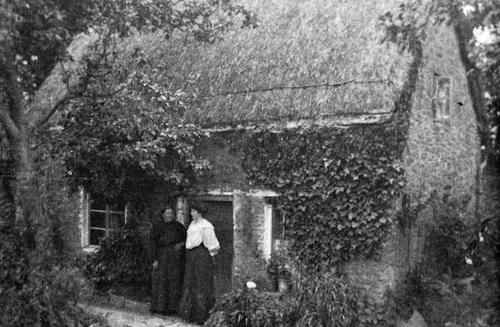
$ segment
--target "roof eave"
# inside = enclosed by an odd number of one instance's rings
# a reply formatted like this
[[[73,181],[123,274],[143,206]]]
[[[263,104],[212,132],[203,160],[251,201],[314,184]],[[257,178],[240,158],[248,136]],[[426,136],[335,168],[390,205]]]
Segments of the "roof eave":
[[[212,133],[219,133],[233,131],[245,131],[265,129],[275,132],[279,132],[285,130],[290,130],[302,128],[306,129],[315,127],[320,128],[347,128],[354,125],[368,125],[381,124],[390,120],[394,111],[394,106],[389,109],[387,108],[366,113],[347,114],[326,116],[291,120],[277,120],[261,122],[252,121],[236,123],[221,123],[203,127],[203,130]]]

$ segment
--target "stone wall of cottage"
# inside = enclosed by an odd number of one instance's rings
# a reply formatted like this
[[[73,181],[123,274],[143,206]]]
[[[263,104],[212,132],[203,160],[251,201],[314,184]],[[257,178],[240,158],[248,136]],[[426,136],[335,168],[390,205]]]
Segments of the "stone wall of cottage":
[[[232,132],[214,133],[207,139],[203,140],[199,146],[195,149],[195,153],[200,156],[207,159],[211,164],[211,168],[206,175],[202,177],[194,187],[194,191],[217,190],[222,191],[247,190],[251,187],[245,178],[245,174],[241,164],[241,148],[242,136],[240,132]]]
[[[265,198],[258,196],[254,196],[244,193],[235,193],[234,198],[234,259],[233,263],[234,267],[233,282],[233,286],[238,287],[242,287],[247,281],[252,280],[261,288],[267,289],[271,287],[266,272],[266,262],[264,258],[265,211]]]
[[[380,260],[360,261],[353,262],[347,265],[346,272],[355,283],[367,289],[375,300],[382,300],[384,291],[393,287],[399,279],[416,266],[423,258],[423,251],[427,233],[432,220],[440,208],[439,204],[443,196],[448,196],[462,207],[462,219],[471,222],[474,218],[476,183],[476,173],[480,152],[480,147],[471,100],[467,87],[466,72],[460,62],[456,38],[451,29],[444,27],[436,27],[429,35],[425,45],[423,62],[413,98],[408,144],[403,159],[408,184],[406,190],[411,199],[412,204],[431,198],[419,215],[414,226],[403,231],[395,224],[383,251]],[[442,121],[435,118],[432,108],[435,78],[440,76],[451,78],[450,117]]]
[[[412,268],[422,259],[423,242],[429,225],[437,213],[444,197],[448,197],[452,201],[456,201],[462,213],[462,217],[468,224],[473,221],[476,198],[476,176],[480,153],[480,147],[472,104],[467,85],[466,72],[459,59],[457,40],[450,27],[437,27],[430,34],[424,50],[424,61],[414,97],[408,145],[404,157],[406,174],[408,179],[407,194],[411,196],[412,205],[420,198],[429,199],[425,208],[418,216],[415,227],[408,233],[412,239],[407,247],[398,257],[411,259],[405,266]],[[445,120],[436,120],[432,110],[432,99],[434,95],[434,84],[437,77],[449,77],[451,81],[450,102],[450,117]]]

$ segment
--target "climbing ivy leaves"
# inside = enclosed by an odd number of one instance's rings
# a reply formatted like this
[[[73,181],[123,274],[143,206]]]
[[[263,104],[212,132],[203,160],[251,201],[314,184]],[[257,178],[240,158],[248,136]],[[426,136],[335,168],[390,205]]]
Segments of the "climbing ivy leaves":
[[[368,257],[376,254],[388,231],[391,223],[390,209],[393,205],[403,186],[403,171],[400,159],[404,140],[398,139],[396,129],[392,124],[368,127],[355,126],[348,129],[339,130],[327,129],[291,130],[278,133],[267,131],[260,131],[248,138],[243,160],[244,168],[251,183],[275,190],[281,194],[277,207],[286,214],[286,235],[293,240],[292,249],[305,263],[317,266],[344,262],[359,256]]]

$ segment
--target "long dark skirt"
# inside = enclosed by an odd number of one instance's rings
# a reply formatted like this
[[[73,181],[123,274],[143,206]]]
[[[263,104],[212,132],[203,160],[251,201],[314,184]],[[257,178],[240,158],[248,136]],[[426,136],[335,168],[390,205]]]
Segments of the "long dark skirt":
[[[166,313],[174,311],[178,311],[180,299],[182,294],[182,286],[185,262],[185,252],[183,248],[179,250],[175,251],[173,245],[159,249],[158,254],[158,268],[153,270],[152,283],[152,293],[150,310],[153,311]]]
[[[190,322],[202,323],[208,319],[210,310],[212,309],[215,303],[214,276],[214,269],[212,259],[207,249],[202,245],[187,251],[187,259],[182,298],[179,312],[182,318]]]

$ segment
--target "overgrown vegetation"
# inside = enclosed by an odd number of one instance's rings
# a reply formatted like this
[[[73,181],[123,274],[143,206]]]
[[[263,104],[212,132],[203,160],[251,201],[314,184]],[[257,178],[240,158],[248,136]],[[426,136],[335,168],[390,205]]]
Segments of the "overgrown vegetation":
[[[345,129],[313,129],[293,131],[285,131],[277,134],[267,131],[258,132],[249,137],[242,162],[248,178],[252,183],[275,190],[282,195],[278,200],[278,207],[286,216],[286,234],[293,242],[292,246],[295,253],[307,264],[317,266],[324,264],[336,264],[360,256],[371,256],[376,254],[391,224],[389,210],[403,186],[403,170],[399,159],[404,142],[399,127],[387,124],[367,128],[355,126]]]
[[[72,218],[76,208],[71,196],[61,179],[54,177],[59,175],[61,166],[55,161],[45,161],[53,163],[39,168],[40,175],[24,189],[22,198],[24,211],[16,216],[22,220],[15,223],[16,212],[8,201],[3,201],[0,207],[0,313],[0,325],[16,327],[29,326],[46,326],[63,327],[76,324],[88,326],[96,322],[106,325],[102,318],[93,317],[77,306],[77,302],[92,293],[92,284],[80,273],[80,258],[74,255],[68,229],[67,221]]]
[[[345,280],[328,271],[314,272],[305,270],[294,276],[293,290],[284,294],[260,292],[255,289],[238,289],[219,298],[206,326],[213,327],[217,326],[234,327],[250,327],[293,326],[299,327],[325,326],[381,326],[386,323],[386,308],[369,301],[361,291],[349,286]]]
[[[498,246],[498,230],[494,220],[487,218],[481,222],[465,222],[462,217],[463,209],[458,202],[446,197],[434,200],[435,211],[432,219],[425,224],[424,256],[418,265],[408,272],[407,276],[401,281],[396,289],[389,298],[389,304],[393,315],[402,319],[408,319],[412,314],[414,309],[420,312],[429,326],[493,326],[498,324],[498,310],[496,310],[496,297],[499,290],[498,279],[498,270],[494,262],[495,250]]]
[[[144,247],[138,229],[129,224],[122,229],[115,231],[108,237],[102,239],[99,250],[88,257],[85,272],[98,290],[103,290],[116,289],[126,285],[132,285],[141,286],[148,285],[150,281],[151,270],[147,255],[147,251]]]
[[[77,308],[78,292],[86,284],[76,268],[80,258],[73,258],[78,231],[70,229],[76,215],[75,200],[61,177],[70,177],[74,184],[87,186],[90,191],[109,197],[120,195],[119,188],[126,187],[129,175],[141,179],[143,187],[153,180],[161,180],[172,185],[185,185],[191,173],[203,170],[205,164],[192,156],[192,143],[200,134],[196,127],[184,124],[173,117],[184,109],[187,96],[181,91],[167,91],[156,83],[153,68],[137,74],[136,69],[147,61],[140,51],[132,52],[131,66],[113,67],[120,52],[117,47],[125,38],[138,33],[161,33],[167,40],[176,31],[198,41],[213,43],[234,24],[241,26],[255,26],[255,17],[243,7],[228,1],[118,1],[0,0],[0,135],[7,159],[0,190],[9,208],[9,214],[0,213],[1,243],[0,301],[2,315],[0,322],[1,326],[48,326],[89,325],[90,320]],[[66,48],[81,31],[94,42],[77,59],[66,55]],[[37,94],[56,64],[62,61],[59,85],[48,85],[48,93]],[[129,269],[120,276],[110,260],[104,261],[113,281],[120,277],[140,278]],[[133,259],[134,242],[130,236],[115,240]],[[48,125],[59,125],[52,129],[52,139],[43,133]],[[97,281],[105,280],[99,267],[95,267]],[[59,136],[69,142],[55,142]],[[35,148],[44,149],[34,155]],[[164,159],[161,168],[155,165]],[[119,116],[117,108],[125,110]]]

